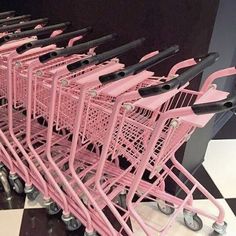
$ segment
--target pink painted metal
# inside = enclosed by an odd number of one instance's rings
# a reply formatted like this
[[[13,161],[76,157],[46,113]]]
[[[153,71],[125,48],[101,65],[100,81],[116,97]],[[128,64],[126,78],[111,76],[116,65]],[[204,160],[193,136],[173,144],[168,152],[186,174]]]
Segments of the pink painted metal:
[[[1,51],[0,85],[1,99],[0,138],[1,160],[10,170],[12,174],[17,173],[26,183],[27,188],[33,185],[44,195],[45,201],[53,200],[62,208],[64,216],[74,216],[85,225],[87,234],[96,231],[105,236],[116,235],[135,235],[127,222],[131,219],[137,223],[146,235],[155,235],[159,232],[161,236],[167,235],[169,228],[183,209],[212,219],[219,224],[223,224],[224,218],[224,211],[214,198],[175,158],[175,152],[191,135],[197,127],[204,127],[213,115],[195,115],[190,107],[194,104],[224,99],[229,94],[216,89],[212,84],[215,79],[228,75],[236,74],[235,68],[226,69],[212,74],[206,81],[200,91],[194,91],[187,89],[188,83],[181,87],[166,93],[148,98],[141,98],[137,90],[143,87],[159,84],[164,80],[170,80],[176,76],[178,70],[196,64],[195,60],[191,59],[177,64],[171,69],[167,77],[155,77],[153,72],[144,71],[113,83],[102,85],[98,79],[102,75],[116,71],[125,67],[116,58],[94,66],[90,66],[85,69],[71,73],[67,69],[67,65],[89,56],[88,54],[74,55],[67,58],[59,58],[44,64],[37,60],[38,56],[55,48],[55,45],[34,49],[22,55],[15,53],[15,48],[21,44],[23,40],[10,44]],[[174,208],[175,212],[169,219],[165,225],[160,226],[149,222],[137,211],[143,199],[148,199],[155,202],[165,202],[167,206]],[[203,210],[196,208],[193,204],[193,192],[197,189],[202,192],[215,206],[219,211],[218,215],[214,216]],[[165,192],[165,181],[168,176],[182,189],[186,196],[182,199]],[[192,183],[192,187],[188,188],[175,173],[175,169],[179,171]],[[119,224],[119,228],[115,227],[104,213],[108,209]],[[148,170],[151,183],[142,179],[143,173]],[[130,165],[124,170],[120,163],[121,159],[125,159]],[[142,59],[146,59],[159,52],[153,52]],[[70,40],[69,46],[73,45],[74,40]],[[119,200],[126,195],[125,200]]]

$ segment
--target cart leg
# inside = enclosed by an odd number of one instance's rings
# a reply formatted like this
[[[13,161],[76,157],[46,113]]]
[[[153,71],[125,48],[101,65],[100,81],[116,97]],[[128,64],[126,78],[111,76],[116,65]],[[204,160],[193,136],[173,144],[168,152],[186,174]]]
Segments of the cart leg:
[[[197,189],[203,193],[207,198],[218,210],[218,216],[216,217],[216,221],[213,225],[213,227],[214,231],[220,234],[224,234],[226,231],[227,224],[224,221],[225,216],[225,212],[224,209],[214,197],[197,181],[197,180],[176,160],[174,155],[171,159],[176,168],[181,171],[181,173],[185,175],[186,178],[196,185],[197,185]]]
[[[5,172],[1,170],[0,173],[0,180],[4,189],[6,195],[6,199],[9,200],[13,199],[12,198],[10,184],[9,184],[7,176]]]

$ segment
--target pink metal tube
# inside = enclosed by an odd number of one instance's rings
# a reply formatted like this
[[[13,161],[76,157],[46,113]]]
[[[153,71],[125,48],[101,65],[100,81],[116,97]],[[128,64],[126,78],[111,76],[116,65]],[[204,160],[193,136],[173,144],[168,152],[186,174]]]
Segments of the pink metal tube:
[[[49,106],[49,118],[48,123],[47,142],[46,151],[47,157],[50,163],[58,175],[59,177],[63,182],[70,193],[76,201],[80,208],[84,213],[86,217],[87,221],[87,223],[86,227],[89,233],[95,231],[93,230],[92,221],[88,210],[74,191],[73,189],[68,182],[63,174],[54,161],[51,155],[51,144],[53,128],[54,117],[55,109],[56,97],[57,83],[59,78],[62,74],[59,72],[60,73],[56,73],[55,77],[53,78],[53,82],[51,90],[51,100]]]
[[[38,60],[36,60],[31,63],[28,70],[28,85],[27,104],[27,116],[26,121],[27,119],[26,133],[27,143],[31,151],[32,152],[42,168],[44,172],[47,176],[49,180],[57,191],[61,198],[63,202],[63,208],[65,215],[69,215],[68,204],[64,194],[52,176],[43,162],[41,158],[36,151],[35,151],[31,142],[31,128],[32,100],[32,86],[33,74],[34,68],[41,64],[40,63]],[[49,198],[48,192],[47,188],[45,192],[44,191],[44,196],[45,198]]]
[[[13,128],[13,119],[12,108],[13,104],[12,93],[12,62],[15,55],[15,53],[12,53],[8,58],[8,115],[9,131],[11,136],[13,140],[16,144],[26,159],[34,173],[40,181],[43,187],[45,193],[48,195],[48,190],[47,185],[45,181],[37,169],[29,156],[25,150],[17,139],[14,133]],[[30,181],[29,179],[29,175],[27,172],[26,183],[28,185],[29,185],[28,181]],[[23,164],[24,168],[26,167]],[[32,185],[31,181],[30,184]]]
[[[119,222],[124,228],[124,229],[128,235],[133,235],[132,231],[131,230],[123,219],[120,214],[111,202],[103,190],[101,185],[100,180],[102,177],[104,167],[106,160],[110,142],[112,138],[112,135],[121,105],[122,105],[123,100],[118,97],[115,103],[113,111],[111,115],[107,129],[108,131],[106,135],[106,139],[104,140],[104,144],[102,150],[95,177],[95,181],[96,187],[99,192],[105,201],[106,201],[107,205],[110,209],[116,218]],[[129,93],[137,96],[137,93],[131,93],[133,92]],[[122,98],[126,96],[121,96]],[[131,94],[132,98],[135,98],[132,96]]]
[[[85,97],[87,90],[88,85],[84,85],[80,90],[80,95],[78,104],[76,112],[75,124],[73,132],[73,136],[71,148],[70,152],[69,165],[70,171],[73,177],[77,182],[77,183],[89,199],[95,208],[102,219],[109,229],[112,235],[117,235],[117,233],[107,218],[101,210],[94,199],[90,194],[89,192],[80,179],[75,171],[74,163],[75,159],[76,149],[78,141],[80,124],[81,124],[81,120],[84,107]]]
[[[182,166],[176,159],[174,155],[173,155],[171,159],[176,168],[188,178],[191,182],[195,184],[200,191],[217,207],[219,212],[217,220],[217,223],[222,224],[224,223],[225,214],[224,209],[221,205],[198,181]]]
[[[183,69],[181,68],[186,68],[197,64],[195,60],[192,58],[193,59],[188,59],[180,62],[174,65],[170,70],[168,74],[169,79],[171,76],[175,76],[178,70]]]
[[[236,68],[234,67],[230,67],[232,68],[228,68],[217,71],[211,74],[205,81],[200,91],[202,92],[206,92],[209,88],[212,83],[217,79],[222,77],[231,76],[236,74]]]

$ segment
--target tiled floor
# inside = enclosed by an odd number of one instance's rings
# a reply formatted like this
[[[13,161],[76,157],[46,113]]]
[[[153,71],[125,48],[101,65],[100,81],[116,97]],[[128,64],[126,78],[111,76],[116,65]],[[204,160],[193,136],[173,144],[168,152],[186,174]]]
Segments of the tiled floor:
[[[204,163],[195,174],[196,178],[211,192],[213,196],[217,198],[219,202],[224,208],[226,212],[226,220],[228,224],[227,232],[227,236],[236,236],[236,189],[235,185],[236,181],[236,155],[232,147],[236,147],[236,139],[234,140],[212,140],[209,144]],[[59,215],[54,217],[46,215],[45,211],[42,207],[42,199],[39,197],[35,202],[30,202],[23,196],[14,195],[12,201],[8,201],[4,200],[3,193],[0,193],[0,236],[50,236],[83,235],[83,229],[76,232],[70,233],[65,231],[64,226],[60,219]],[[171,236],[213,236],[211,226],[213,222],[209,219],[203,218],[204,226],[202,230],[196,233],[189,230],[184,226],[182,214],[177,219],[177,221],[170,231],[168,235]],[[145,202],[139,207],[138,211],[142,216],[149,220],[150,223],[160,224],[169,219],[158,211],[155,203],[151,202]],[[200,192],[194,194],[195,199],[194,204],[199,207],[213,213],[217,213],[215,208],[210,203]],[[136,223],[132,220],[132,225],[135,236],[139,236],[144,235],[139,229]]]

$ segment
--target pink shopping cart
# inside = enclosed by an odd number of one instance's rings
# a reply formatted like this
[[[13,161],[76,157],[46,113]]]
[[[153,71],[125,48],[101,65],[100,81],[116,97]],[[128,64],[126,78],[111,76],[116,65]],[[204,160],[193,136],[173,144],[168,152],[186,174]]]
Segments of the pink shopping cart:
[[[231,109],[235,106],[235,98],[226,98],[228,93],[213,89],[213,87],[208,90],[203,89],[199,92],[192,91],[182,87],[191,78],[202,70],[206,66],[212,64],[218,55],[212,54],[202,61],[197,65],[176,78],[163,84],[140,89],[120,96],[112,111],[110,111],[111,117],[107,130],[101,156],[94,161],[97,172],[95,176],[94,181],[99,192],[108,204],[110,199],[120,192],[128,192],[126,201],[127,205],[127,209],[123,208],[124,215],[121,217],[126,220],[129,215],[136,222],[146,235],[153,235],[158,232],[162,235],[166,235],[170,227],[173,223],[177,215],[184,209],[184,217],[186,226],[193,230],[200,230],[202,226],[202,222],[196,213],[215,220],[213,227],[215,231],[221,234],[225,231],[226,225],[223,221],[224,217],[224,212],[222,208],[206,189],[203,188],[176,160],[174,156],[175,151],[188,139],[196,127],[203,127],[214,114],[216,112]],[[159,209],[166,214],[171,214],[175,209],[175,212],[164,226],[158,227],[158,222],[154,222],[150,219],[142,218],[141,213],[136,209],[141,205],[141,201],[147,197],[150,201],[165,202],[164,206],[159,205]],[[196,189],[200,190],[216,207],[219,211],[219,215],[213,216],[203,210],[192,206],[192,194]],[[186,194],[183,200],[164,192],[164,180],[168,177],[173,179]],[[115,166],[111,167],[110,161],[118,158],[121,154],[125,158],[130,162],[130,167],[122,171],[118,174],[118,170]],[[231,68],[212,75],[207,81],[207,86],[218,76],[235,74],[235,68]],[[175,168],[188,178],[193,185],[191,189],[187,188],[175,174]],[[150,172],[150,177],[154,182],[151,184],[142,180],[142,175],[147,168]],[[162,95],[154,96],[172,88],[181,88],[178,93],[169,92]],[[111,181],[110,187],[99,180],[104,179],[104,173],[107,174],[107,182]],[[119,217],[119,212],[112,206],[110,201],[110,210]],[[225,100],[208,104],[198,105],[198,103],[211,102],[220,99],[225,99]],[[141,99],[135,102],[140,96],[145,97],[153,96],[155,97]],[[210,114],[202,116],[198,116],[201,112]],[[172,163],[171,168],[167,163],[170,159]],[[154,114],[154,124],[150,121]],[[127,102],[129,102],[128,111],[124,111],[127,109]],[[112,185],[114,190],[114,195],[111,189]],[[218,108],[216,104],[222,104]],[[198,113],[198,109],[204,109]],[[132,235],[131,231],[126,233]],[[110,176],[106,173],[110,171]],[[157,109],[158,113],[154,113]]]
[[[121,216],[119,214],[115,207],[114,208],[115,203],[111,201],[110,201],[109,197],[116,197],[122,190],[114,187],[114,191],[111,190],[111,186],[109,186],[108,182],[111,181],[112,183],[112,177],[107,174],[107,170],[108,172],[112,168],[112,172],[115,176],[115,169],[108,166],[106,166],[106,169],[104,166],[104,171],[106,174],[103,173],[103,176],[101,176],[94,178],[89,178],[88,185],[89,186],[94,186],[94,182],[100,182],[100,178],[101,180],[102,178],[107,191],[108,191],[110,196],[106,197],[107,192],[102,195],[103,198],[107,198],[105,202],[100,199],[100,204],[102,201],[103,207],[107,206],[107,204],[112,211],[115,216],[120,218],[119,219],[120,223],[126,228],[126,231],[129,235],[131,231],[128,228],[128,227],[124,221],[122,222]],[[98,136],[102,136],[104,143],[106,140],[107,134],[106,129],[106,127],[109,132],[113,132],[114,136],[119,134],[118,128],[116,126],[115,132],[112,127],[108,127],[102,123],[108,122],[111,111],[109,113],[108,110],[110,109],[107,105],[104,109],[104,102],[99,108],[98,102],[100,102],[101,98],[102,97],[98,98],[94,99],[99,101],[91,103],[87,110],[92,113],[89,115],[93,115],[95,109],[100,110],[102,114],[96,113],[96,115],[91,118],[91,123],[93,119],[94,119],[97,125],[97,127],[96,128],[92,127],[91,129],[93,129],[94,133],[98,131],[95,129],[98,128],[102,127],[101,130],[103,130],[103,135],[101,131]],[[82,178],[83,177],[91,173],[92,174],[94,174],[94,169],[97,170],[97,166],[100,162],[98,157],[93,157],[93,154],[89,154],[86,152],[86,148],[88,145],[88,143],[85,143],[83,149],[85,149],[83,153],[82,148],[82,146],[80,152],[81,157],[79,157],[77,161],[81,161],[81,159],[83,159],[85,163],[89,165],[88,169],[83,166],[82,169],[83,170],[79,176]],[[128,158],[130,157],[133,150],[130,148],[126,150],[125,148],[125,144],[123,143],[119,148],[125,152],[124,156]],[[117,152],[109,150],[109,153],[106,154],[106,157],[109,156],[109,159],[112,154],[116,156],[117,158],[117,156],[122,153],[118,151]],[[134,165],[124,172],[126,173],[120,172],[121,176],[127,174],[131,171],[133,167],[137,164],[137,159]],[[96,196],[95,198],[99,199],[101,192],[97,192],[93,195]],[[81,107],[79,111],[78,109],[76,113],[77,115],[77,120],[78,118],[78,114],[81,114],[82,109]],[[133,133],[131,128],[127,133],[132,137]],[[104,100],[108,100],[112,96],[110,95],[110,96],[106,96],[107,99],[102,98]],[[145,60],[144,63],[140,65],[140,66],[139,70],[145,64]],[[112,93],[111,89],[110,90],[108,86],[109,95]],[[108,181],[106,182],[103,178],[104,174],[107,177],[104,179]],[[120,178],[116,177],[118,178],[117,182],[121,181],[121,177]],[[168,90],[168,88],[163,88],[163,91]],[[75,149],[76,147],[76,141],[73,148]],[[115,77],[109,75],[110,79]],[[108,114],[106,118],[105,117],[106,112],[108,112],[108,113]],[[89,117],[85,117],[87,118],[83,120],[87,121]],[[106,143],[105,143],[102,148],[103,151]],[[80,123],[78,119],[76,123],[76,124]],[[128,139],[127,143],[132,141]],[[113,183],[115,186],[115,182],[113,178]],[[114,236],[116,234],[114,230],[113,232]],[[112,146],[115,145],[112,141]],[[132,179],[130,175],[130,178],[126,178],[128,179]],[[110,108],[112,110],[112,106],[110,106]],[[136,127],[137,131],[138,133],[138,128]],[[77,133],[78,131],[78,126],[77,128]],[[76,169],[80,168],[78,167],[78,165]],[[172,96],[174,95],[172,92]],[[119,100],[120,99],[118,99],[117,104]],[[72,177],[76,178],[76,176]],[[112,88],[115,90],[117,89]],[[102,189],[102,187],[99,188]],[[135,71],[135,66],[134,69]],[[113,100],[114,102],[114,97]],[[116,106],[116,101],[115,104]],[[93,161],[92,163],[90,162]],[[98,170],[99,172],[99,167]]]
[[[55,108],[55,92],[53,93],[52,91],[51,95],[52,93],[52,102],[50,108],[51,112]],[[49,126],[51,122],[51,129],[53,124],[52,122],[53,120],[53,116],[51,116],[49,120]],[[88,154],[84,153],[82,153],[82,156],[85,156],[85,158],[88,157]],[[94,157],[91,157],[91,160],[93,160],[96,162],[97,161],[96,159],[94,160]],[[86,163],[87,161],[89,164],[89,160],[86,159]],[[54,83],[54,90],[56,86]],[[79,114],[78,110],[77,109],[77,114]],[[79,121],[76,121],[76,125],[77,123]],[[79,161],[81,158],[80,156]],[[76,177],[74,176],[73,176],[74,178]],[[86,175],[88,174],[87,172]],[[54,104],[52,104],[53,102]],[[86,144],[85,146],[87,146]],[[78,166],[77,167],[78,169]],[[82,177],[82,174],[81,175]]]
[[[62,31],[66,29],[69,23],[63,23],[61,24],[54,25],[43,28],[26,31],[13,34],[7,35],[1,38],[1,53],[2,51],[1,58],[1,86],[1,99],[2,105],[5,105],[1,108],[6,110],[7,106],[6,104],[7,90],[7,79],[8,65],[10,64],[9,71],[11,66],[13,66],[9,62],[15,63],[17,58],[20,59],[18,55],[14,54],[14,51],[17,46],[21,45],[20,43],[24,42],[28,42],[28,47],[30,46],[29,44],[33,42],[31,41],[36,39],[31,36],[37,36],[45,34],[52,33],[51,37],[55,40],[55,42],[59,41],[65,37],[70,37],[74,35],[77,37],[73,39],[77,39],[79,32],[83,34],[90,29],[84,29],[65,36],[57,38],[56,35],[61,33]],[[20,181],[14,171],[10,168],[12,170],[10,176],[9,176],[12,184],[18,192],[22,192],[22,184],[20,184]],[[6,116],[2,121],[2,126],[7,127],[8,120]],[[41,51],[41,53],[49,51],[50,47],[44,47]],[[24,40],[19,42],[15,42],[16,39],[21,39],[24,38]],[[31,57],[36,55],[38,51],[34,51],[31,56]],[[51,49],[55,49],[55,46],[51,45]],[[39,24],[37,22],[33,24]],[[43,47],[43,42],[41,41],[42,45]],[[14,184],[16,181],[18,184]],[[13,167],[12,163],[10,166]],[[19,111],[15,113],[20,113]],[[30,57],[30,55],[27,56]],[[15,59],[14,56],[15,55]]]
[[[69,180],[73,181],[73,179],[70,175],[68,168],[62,173],[66,176],[67,182],[61,172],[63,168],[63,164],[67,164],[68,160],[68,159],[64,157],[60,162],[53,160],[52,156],[52,152],[51,145],[53,148],[53,143],[51,140],[54,135],[52,137],[52,133],[49,133],[47,139],[47,155],[50,163],[60,177],[59,182],[60,180],[59,185],[62,181],[66,186],[65,189],[69,188],[69,190],[72,183],[69,183],[69,187],[67,181]],[[60,75],[60,77],[59,76],[55,76],[53,80],[53,84],[50,100],[51,98],[52,103],[48,103],[51,104],[49,109],[50,113],[48,123],[48,128],[49,132],[52,132],[53,128],[53,121],[58,122],[56,121],[55,121],[53,113],[55,112],[55,107],[59,106],[60,104],[56,106],[55,103],[55,93],[57,89],[56,86],[58,79],[60,79],[64,75],[66,67],[62,69],[58,70],[56,75]],[[89,77],[90,76],[91,78],[88,84],[91,86],[91,79],[95,80],[94,79],[96,74],[97,79],[99,75],[100,75],[102,71],[103,73],[108,72],[107,67],[107,63],[103,66],[99,66],[100,70],[100,72],[95,70],[91,73],[87,72],[87,75],[79,72],[75,78],[75,74],[72,78],[72,79],[76,78],[77,81],[83,80],[85,76]],[[86,226],[87,230],[87,234],[89,231],[90,235],[93,232],[90,225],[89,226],[88,220]],[[57,148],[58,150],[60,145],[64,150],[66,150],[65,146],[65,142],[62,146],[62,140],[59,140],[61,141],[57,144]],[[93,215],[94,222],[102,224],[102,222],[97,220],[96,215]],[[85,192],[86,190],[85,186],[81,182],[80,180],[80,186]],[[106,224],[109,224],[108,220],[102,215],[102,220],[104,220]],[[42,86],[46,89],[48,87],[45,83],[41,82]],[[76,198],[77,194],[76,196],[70,189],[68,194],[73,194],[74,198]],[[80,105],[80,101],[81,103],[83,97],[79,97],[78,99],[79,101],[78,105]],[[82,88],[80,84],[81,89],[84,89],[80,92],[80,96],[82,95],[83,96],[81,92],[86,88],[84,85]],[[156,59],[164,59],[164,54],[158,58]],[[114,62],[109,67],[114,69]],[[32,100],[30,98],[27,103],[30,104]],[[101,229],[100,229],[95,226],[95,230],[96,228],[101,233]],[[120,50],[116,50],[111,52],[116,53]],[[38,100],[42,101],[41,97],[38,96]],[[39,115],[41,110],[37,111],[37,115]],[[100,57],[99,55],[100,60],[104,60],[106,59]],[[79,218],[84,224],[84,219]],[[74,72],[76,70],[75,65],[73,68]],[[69,94],[71,97],[71,93],[67,91],[69,97]],[[67,140],[67,136],[64,136],[64,139]],[[124,47],[121,47],[122,51],[124,51]],[[73,66],[67,66],[67,68],[71,68]],[[75,86],[71,83],[69,84],[73,86],[72,89]],[[28,105],[27,107],[29,111],[30,110],[31,110]],[[104,229],[105,231],[107,227],[105,225]],[[28,114],[29,120],[31,116]],[[109,55],[106,52],[105,56]],[[115,55],[114,54],[110,55],[110,57]],[[171,53],[170,49],[169,51],[169,55]],[[31,94],[31,91],[29,90],[29,94]],[[99,214],[103,214],[102,213],[101,210]],[[176,49],[172,50],[172,52],[176,50]],[[59,86],[61,86],[61,83],[59,83]],[[131,45],[129,44],[130,45],[126,45],[126,47]],[[77,124],[76,120],[74,122]],[[167,54],[166,56],[168,56],[168,52]],[[67,70],[67,74],[69,73]],[[77,203],[79,202],[77,199]],[[79,68],[81,68],[80,65]],[[40,81],[37,82],[40,83]],[[61,127],[64,128],[64,126]],[[95,60],[90,60],[93,61]],[[28,80],[31,81],[33,80]],[[30,90],[30,85],[29,88]],[[55,147],[55,142],[54,145]]]
[[[69,229],[71,226],[71,228],[75,228],[76,221],[73,221],[72,217],[68,217],[68,214],[63,214],[67,217],[64,218],[65,221],[66,219]],[[10,103],[11,103],[11,99],[12,98],[8,97],[9,101],[7,102]],[[101,43],[101,39],[99,43],[99,41],[96,42],[100,44]],[[102,40],[105,41],[105,38],[104,36]],[[10,73],[9,72],[9,77],[11,77],[10,75],[12,74]],[[10,81],[12,80],[8,80],[8,84],[9,82]],[[35,137],[37,135],[37,131],[36,133]],[[106,39],[107,40],[108,40],[108,36]],[[53,210],[50,207],[51,211]],[[10,87],[11,87],[10,83],[9,86]],[[120,67],[115,68],[117,69]],[[9,97],[10,92],[8,95]],[[9,105],[8,103],[9,106],[10,108],[11,106]],[[109,37],[110,39],[112,38],[110,37]],[[41,150],[43,150],[42,147]],[[52,204],[49,205],[52,206]],[[87,44],[90,45],[92,44]],[[8,91],[9,93],[9,88]],[[31,118],[30,115],[29,117]],[[43,133],[42,131],[41,134]],[[109,71],[108,69],[107,71]],[[66,211],[64,212],[66,213]],[[83,48],[84,50],[84,47]],[[55,140],[54,141],[55,143]],[[72,223],[72,226],[71,225]],[[77,225],[76,226],[77,228]]]
[[[21,46],[15,50],[13,46],[9,51],[2,53],[2,60],[6,64],[2,63],[2,72],[5,76],[2,77],[1,84],[2,106],[2,114],[7,113],[7,106],[6,102],[7,94],[7,77],[11,78],[12,74],[12,68],[20,62],[24,62],[32,60],[39,55],[56,48],[53,44],[70,39],[69,44],[70,46],[75,41],[82,37],[86,33],[91,31],[90,27],[86,28],[62,35],[56,36],[55,35],[61,33],[69,24],[67,23],[59,24],[43,28],[43,30],[31,30],[13,34],[8,37],[6,41],[10,42],[14,39],[36,35],[40,35],[45,34],[52,33],[51,38],[47,39],[37,40],[31,41]],[[23,192],[23,187],[17,176],[13,170],[13,163],[11,163],[6,165],[10,168],[10,177],[11,183],[14,187],[17,192]],[[14,110],[14,114],[10,111],[9,111],[12,116],[14,121],[18,120],[22,122],[24,119],[22,107],[15,105],[15,109],[19,110]],[[1,121],[1,127],[9,128],[8,122],[10,117],[6,116]],[[21,56],[23,52],[36,47],[44,47],[41,49],[36,49],[25,55]],[[17,128],[22,129],[22,125]],[[24,93],[26,92],[26,88],[24,88]],[[8,162],[11,161],[8,157]],[[11,97],[9,100],[11,104]],[[14,119],[16,115],[17,119]],[[15,90],[18,89],[14,87]],[[0,167],[3,169],[3,166]],[[11,124],[13,123],[9,122]]]

